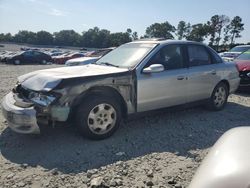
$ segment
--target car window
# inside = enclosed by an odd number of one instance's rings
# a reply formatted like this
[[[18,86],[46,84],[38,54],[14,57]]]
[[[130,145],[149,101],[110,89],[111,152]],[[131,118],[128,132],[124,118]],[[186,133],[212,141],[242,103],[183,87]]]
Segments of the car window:
[[[209,55],[206,49],[205,48],[205,47],[198,45],[189,45],[188,47],[189,61],[189,65],[192,66],[196,66],[207,65],[211,64],[211,60]]]
[[[25,56],[32,56],[33,55],[32,51],[27,51],[22,54]]]
[[[247,51],[242,54],[235,59],[242,60],[250,60],[250,50],[248,51]]]
[[[250,49],[250,47],[248,46],[237,46],[233,48],[228,52],[244,52]]]
[[[35,50],[34,55],[37,56],[41,55],[41,53],[40,52],[36,52]]]
[[[180,45],[167,45],[167,46],[162,48],[159,52],[157,52],[149,62],[147,66],[147,67],[153,64],[161,64],[164,66],[165,70],[170,70],[183,68],[184,66],[184,61],[183,57],[182,48]]]
[[[218,53],[213,50],[214,49],[209,49],[209,50],[211,53],[213,59],[213,63],[218,64],[218,63],[222,63],[223,61],[219,55],[217,54]]]
[[[96,64],[102,64],[106,63],[111,64],[115,66],[126,68],[131,68],[135,66],[141,62],[143,58],[153,50],[157,45],[157,43],[129,43],[122,45],[115,49],[110,52],[97,61]]]

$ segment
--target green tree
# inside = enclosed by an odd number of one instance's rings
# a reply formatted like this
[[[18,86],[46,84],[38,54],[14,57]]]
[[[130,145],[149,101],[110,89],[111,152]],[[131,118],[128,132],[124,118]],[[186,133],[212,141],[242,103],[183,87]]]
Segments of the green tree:
[[[125,33],[121,32],[116,32],[118,33],[111,33],[110,37],[111,39],[111,46],[118,46],[125,43],[130,42],[131,42],[131,39],[128,33],[126,31]]]
[[[209,33],[209,26],[206,24],[199,23],[199,24],[192,25],[192,29],[190,33],[186,38],[188,40],[200,42],[202,42],[206,39],[204,38],[207,37]]]
[[[16,34],[15,35],[13,40],[16,42],[20,43],[24,43],[35,44],[36,42],[36,33],[29,31],[25,30],[21,30],[23,31],[20,31]]]
[[[1,33],[0,36],[0,41],[3,42],[9,42],[13,41],[13,35],[12,37],[11,33],[5,33],[7,34]]]
[[[103,29],[101,30],[97,27],[92,28],[94,29],[90,29],[86,32],[83,32],[81,39],[81,45],[87,47],[95,47],[102,48],[109,47],[111,45],[110,38],[110,31]]]
[[[167,21],[163,23],[155,23],[151,25],[148,28],[147,26],[146,33],[146,37],[152,38],[153,37],[159,38],[172,39],[174,38],[173,34],[175,31],[176,30],[174,26],[173,26],[168,22]]]
[[[132,34],[132,38],[133,42],[134,40],[138,40],[138,33],[137,32],[133,32]]]
[[[52,45],[53,43],[53,41],[54,39],[52,34],[46,31],[40,31],[36,33],[36,43],[40,45]]]
[[[179,40],[183,40],[182,39],[187,37],[190,33],[191,27],[190,23],[186,23],[185,21],[180,21],[178,24],[176,31],[176,34]]]
[[[229,30],[231,40],[231,44],[230,42],[231,46],[234,42],[235,38],[239,38],[241,37],[240,33],[244,30],[244,24],[242,22],[242,18],[238,16],[235,16],[231,22],[229,26],[230,32]]]
[[[56,45],[71,46],[79,46],[80,44],[80,38],[81,38],[80,34],[77,33],[73,30],[63,30],[59,32],[55,32],[54,35],[54,42]]]
[[[230,21],[229,17],[225,15],[215,15],[211,17],[210,21],[207,22],[208,27],[209,25],[210,42],[210,46],[212,46],[216,45],[217,49],[218,49],[220,42],[222,38],[222,32],[225,31],[226,26],[227,26]]]

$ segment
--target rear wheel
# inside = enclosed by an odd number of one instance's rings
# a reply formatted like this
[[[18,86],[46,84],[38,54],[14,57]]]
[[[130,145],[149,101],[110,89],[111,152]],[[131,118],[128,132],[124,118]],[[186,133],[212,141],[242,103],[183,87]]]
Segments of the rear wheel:
[[[44,65],[48,63],[47,62],[46,60],[42,60],[41,63],[42,64]]]
[[[20,65],[21,63],[21,61],[17,59],[15,60],[14,61],[15,66],[16,65]]]
[[[215,88],[213,92],[209,101],[208,108],[209,106],[209,109],[217,111],[222,110],[225,106],[226,105],[229,93],[229,90],[226,84],[222,82],[218,84]]]
[[[120,123],[121,117],[121,112],[119,103],[114,99],[110,99],[109,97],[103,96],[93,96],[88,98],[82,103],[78,109],[76,117],[76,121],[77,125],[80,129],[82,134],[86,137],[91,139],[98,140],[106,138],[112,135],[117,129]]]

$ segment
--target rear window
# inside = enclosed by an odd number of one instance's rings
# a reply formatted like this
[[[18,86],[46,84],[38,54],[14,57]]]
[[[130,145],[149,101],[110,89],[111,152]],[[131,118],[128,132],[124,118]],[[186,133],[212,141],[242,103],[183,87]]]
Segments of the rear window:
[[[243,60],[250,60],[250,50],[246,52],[245,52],[236,58],[236,59]]]
[[[205,48],[204,46],[196,45],[189,45],[188,48],[189,60],[189,64],[191,67],[194,66],[208,65],[212,63],[211,62],[209,54]]]
[[[250,47],[237,47],[237,46],[233,48],[228,52],[244,52],[250,49]]]

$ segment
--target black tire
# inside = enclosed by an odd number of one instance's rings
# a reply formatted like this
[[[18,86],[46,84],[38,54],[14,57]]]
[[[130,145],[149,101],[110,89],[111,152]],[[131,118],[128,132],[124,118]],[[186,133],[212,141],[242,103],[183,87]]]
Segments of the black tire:
[[[13,64],[16,65],[20,65],[21,63],[22,62],[18,59],[17,59],[13,61]]]
[[[97,140],[105,139],[105,138],[109,137],[114,134],[114,132],[118,129],[121,119],[121,108],[119,102],[113,98],[106,96],[98,95],[94,95],[86,98],[82,104],[78,107],[76,116],[76,124],[80,130],[83,136],[84,136],[90,139]],[[115,112],[112,118],[111,114],[109,120],[115,119],[115,122],[109,125],[108,126],[108,121],[104,122],[107,119],[102,119],[101,122],[98,119],[100,117],[96,114],[100,111],[98,105],[105,105],[104,111],[108,111],[105,108],[109,107],[111,108],[112,107]],[[95,125],[93,124],[98,124],[98,126],[107,126],[106,131],[108,132],[106,132],[99,129],[101,128],[90,128]],[[94,112],[95,117],[98,117],[97,120],[95,118],[91,119],[90,115],[93,115]],[[107,125],[104,125],[100,124],[102,122]],[[104,115],[100,118],[105,118]],[[97,112],[94,111],[97,109]],[[106,116],[107,118],[107,113]],[[99,133],[97,132],[100,131]]]
[[[227,85],[225,83],[221,82],[214,88],[214,89],[207,105],[209,109],[215,111],[219,111],[223,109],[227,103],[227,101],[229,94],[229,89]],[[225,93],[225,95],[223,95],[223,90]]]
[[[44,58],[43,61],[42,59],[40,64],[45,65],[47,64],[47,62]]]

